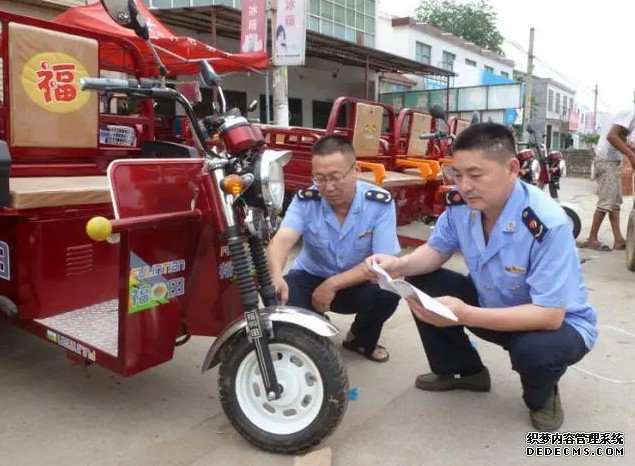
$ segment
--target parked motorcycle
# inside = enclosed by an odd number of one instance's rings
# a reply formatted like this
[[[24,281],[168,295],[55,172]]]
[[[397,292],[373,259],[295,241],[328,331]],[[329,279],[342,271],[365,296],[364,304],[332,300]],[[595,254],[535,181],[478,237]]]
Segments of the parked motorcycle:
[[[552,198],[559,202],[560,179],[566,176],[566,163],[560,151],[551,151],[547,153],[547,149],[545,143],[538,136],[535,130],[530,125],[526,128],[531,138],[526,142],[520,142],[518,145],[525,148],[517,153],[517,157],[520,163],[520,176],[522,180],[533,184],[542,189],[548,187],[549,193]],[[581,221],[579,216],[571,205],[560,203],[568,218],[571,225],[574,238],[577,238],[581,230]]]
[[[287,453],[303,451],[315,445],[336,428],[345,413],[348,399],[348,378],[341,357],[328,337],[337,333],[337,329],[323,317],[302,309],[280,306],[268,270],[264,245],[273,232],[284,197],[283,165],[290,159],[290,152],[267,150],[261,132],[235,109],[227,110],[220,78],[206,60],[201,62],[201,79],[204,85],[217,90],[221,102],[202,123],[211,136],[218,136],[223,147],[211,147],[206,143],[192,106],[183,95],[165,85],[166,70],[154,51],[161,76],[159,80],[84,78],[81,83],[84,90],[121,93],[143,99],[166,100],[179,103],[189,119],[197,148],[161,141],[147,141],[152,153],[192,162],[191,177],[183,180],[175,169],[170,169],[165,158],[113,162],[108,171],[117,219],[93,218],[87,227],[88,234],[95,240],[117,240],[116,236],[142,224],[146,227],[156,220],[155,236],[161,235],[161,222],[168,218],[198,218],[203,224],[196,251],[182,261],[192,271],[188,280],[196,285],[204,276],[209,250],[225,242],[238,289],[244,315],[237,320],[232,320],[232,310],[223,308],[221,293],[215,303],[201,302],[200,298],[185,299],[181,306],[183,314],[213,313],[222,330],[217,336],[203,364],[204,371],[220,363],[218,378],[221,405],[232,424],[247,440],[265,450]],[[128,184],[136,179],[147,185],[153,173],[160,173],[163,192],[179,197],[178,190],[198,193],[192,202],[191,211],[124,217],[117,200],[124,202],[140,194]],[[134,30],[152,48],[144,18],[138,13],[135,0],[102,0],[103,5],[117,24]],[[134,204],[135,209],[142,210],[157,204],[154,199],[144,198]],[[126,176],[113,180],[119,166],[125,168]],[[182,286],[194,294],[191,283]],[[152,245],[147,243],[140,245],[151,251]],[[171,203],[170,196],[162,195],[163,200]]]
[[[448,120],[448,118],[442,107],[438,105],[433,105],[429,110],[431,116],[432,116],[445,124],[445,130],[439,130],[433,133],[423,134],[418,137],[422,140],[427,140],[432,141],[428,149],[428,157],[436,160],[451,157],[452,149],[452,144],[456,136],[450,129],[453,122]]]

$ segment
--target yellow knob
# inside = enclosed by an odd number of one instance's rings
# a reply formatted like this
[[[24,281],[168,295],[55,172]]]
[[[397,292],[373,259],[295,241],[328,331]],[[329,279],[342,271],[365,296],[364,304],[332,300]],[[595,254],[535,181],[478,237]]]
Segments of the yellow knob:
[[[103,241],[107,239],[112,233],[112,227],[109,220],[103,217],[98,216],[93,218],[87,223],[86,227],[86,231],[88,235],[92,240],[97,241]]]

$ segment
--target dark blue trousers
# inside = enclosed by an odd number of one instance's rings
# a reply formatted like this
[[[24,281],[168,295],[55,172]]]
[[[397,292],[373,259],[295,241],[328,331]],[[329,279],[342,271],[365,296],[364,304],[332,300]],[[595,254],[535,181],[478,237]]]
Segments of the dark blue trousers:
[[[513,370],[519,373],[523,389],[523,399],[528,408],[535,409],[543,407],[568,366],[575,364],[588,352],[582,337],[569,323],[563,323],[560,329],[553,331],[503,332],[469,327],[470,331],[481,338],[501,346],[509,352]],[[422,322],[415,318],[419,332],[432,372],[441,375],[457,374],[471,375],[481,371],[484,367],[478,353],[469,340],[462,326],[440,328]],[[454,296],[473,306],[479,306],[477,292],[471,279],[445,268],[426,275],[408,277],[407,280],[433,297],[446,296]]]
[[[331,305],[331,311],[343,314],[355,314],[355,319],[350,329],[354,336],[355,346],[364,348],[368,354],[373,352],[376,346],[384,323],[396,310],[400,297],[393,293],[381,289],[375,284],[367,282],[338,291]],[[317,312],[312,303],[312,296],[315,289],[324,282],[325,278],[312,275],[304,271],[292,270],[284,277],[289,287],[289,294],[288,305],[307,309]]]

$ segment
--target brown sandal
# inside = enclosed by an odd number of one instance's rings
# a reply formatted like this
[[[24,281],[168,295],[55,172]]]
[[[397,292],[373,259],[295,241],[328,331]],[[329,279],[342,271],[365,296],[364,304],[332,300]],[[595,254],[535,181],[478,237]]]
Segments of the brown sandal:
[[[343,341],[342,346],[346,349],[354,352],[374,362],[383,363],[389,360],[390,356],[385,347],[381,345],[377,344],[376,347],[369,352],[365,348],[357,346],[353,341]],[[387,352],[385,358],[381,358],[374,356],[374,352],[378,349],[382,349]]]

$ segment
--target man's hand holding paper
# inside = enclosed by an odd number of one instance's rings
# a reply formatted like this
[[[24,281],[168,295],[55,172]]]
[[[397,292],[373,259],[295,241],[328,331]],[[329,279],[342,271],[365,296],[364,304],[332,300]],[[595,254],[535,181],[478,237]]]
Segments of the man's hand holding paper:
[[[381,288],[395,293],[406,299],[415,316],[424,322],[437,326],[443,326],[458,325],[460,322],[457,316],[449,306],[436,299],[431,297],[402,279],[393,279],[377,262],[373,261],[369,264],[371,270],[375,275]],[[464,306],[464,302],[457,300],[461,303],[454,303],[455,298],[445,298],[457,311]]]
[[[434,298],[439,304],[448,308],[449,312],[455,315],[457,320],[447,318],[432,311],[423,306],[419,300],[413,296],[405,298],[411,310],[417,319],[428,324],[438,327],[445,327],[461,325],[465,325],[463,318],[465,313],[463,310],[465,303],[458,299],[448,296]]]

